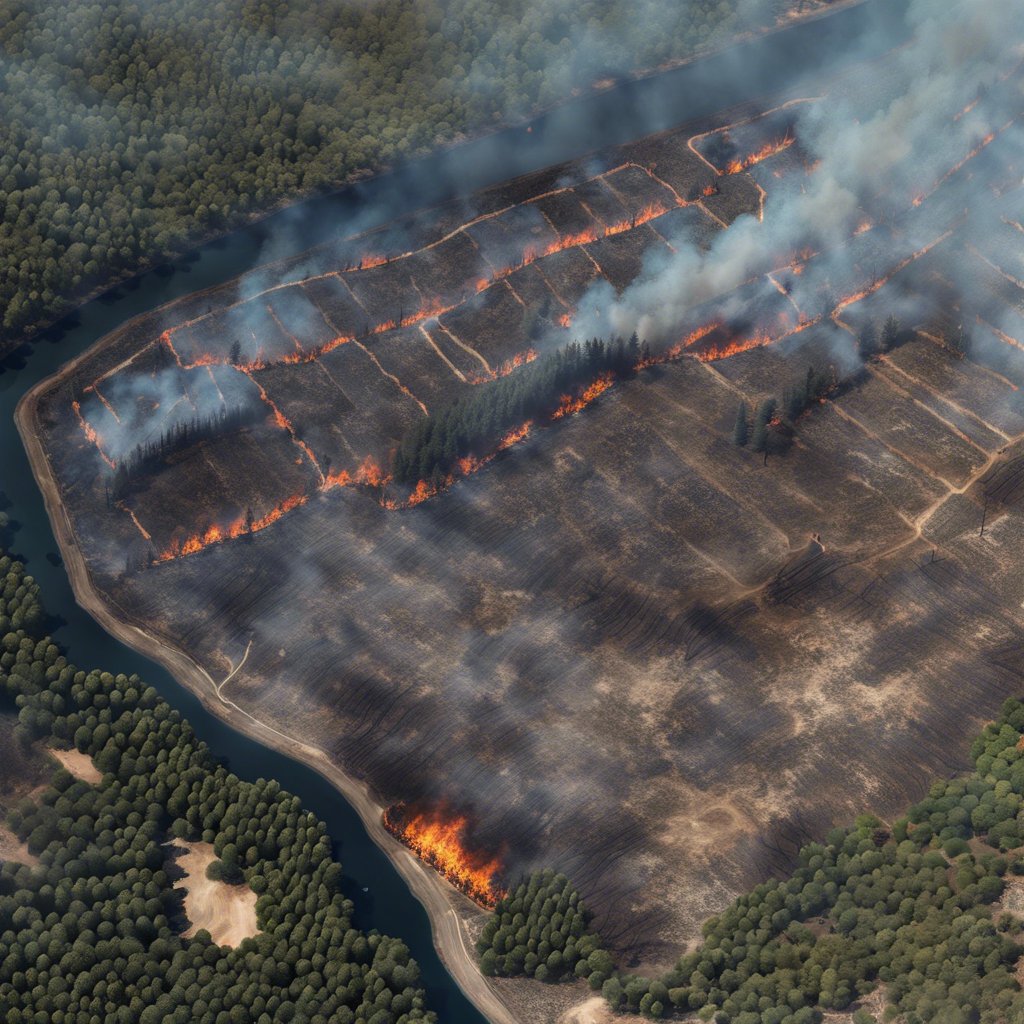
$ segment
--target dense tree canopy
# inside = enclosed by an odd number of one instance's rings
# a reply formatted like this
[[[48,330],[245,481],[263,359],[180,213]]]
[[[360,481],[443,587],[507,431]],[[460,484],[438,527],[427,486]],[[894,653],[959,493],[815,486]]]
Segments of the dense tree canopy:
[[[564,0],[557,4],[479,0],[380,0],[371,4],[350,0],[313,4],[291,0],[189,0],[86,2],[69,5],[57,0],[0,0],[0,340],[16,336],[60,310],[68,299],[156,254],[178,249],[195,233],[220,229],[279,200],[342,181],[496,121],[554,102],[607,71],[653,66],[685,55],[738,28],[738,9],[763,18],[773,3],[706,0],[667,5],[655,0]]]
[[[565,876],[549,871],[541,871],[534,874],[500,901],[477,943],[482,972],[487,975],[526,975],[544,981],[558,981],[564,978],[586,977],[597,990],[613,971],[613,962],[609,954],[601,948],[600,939],[590,928],[590,915]]]
[[[23,798],[8,819],[39,864],[7,862],[0,865],[0,1017],[6,1024],[123,1022],[127,1024],[404,1024],[435,1019],[425,1008],[417,965],[401,941],[352,927],[351,905],[339,891],[341,873],[323,824],[274,781],[243,782],[216,761],[180,715],[137,677],[77,670],[52,642],[9,624],[30,621],[39,605],[37,589],[20,564],[5,558],[7,627],[0,643],[0,696],[19,706],[19,726],[29,735],[71,745],[91,756],[104,778],[95,786],[76,779],[61,767],[38,799]],[[211,842],[218,856],[216,875],[255,890],[259,933],[232,948],[215,944],[205,930],[188,940],[180,935],[181,897],[169,880],[170,838]]]
[[[617,379],[630,374],[649,357],[646,343],[642,345],[634,335],[627,344],[622,338],[608,342],[598,339],[573,343],[549,353],[522,367],[515,373],[474,387],[463,397],[414,424],[402,438],[393,458],[393,475],[398,482],[431,481],[438,485],[462,457],[490,455],[505,433],[522,425],[524,421],[549,417],[568,407],[566,402],[604,375]]]

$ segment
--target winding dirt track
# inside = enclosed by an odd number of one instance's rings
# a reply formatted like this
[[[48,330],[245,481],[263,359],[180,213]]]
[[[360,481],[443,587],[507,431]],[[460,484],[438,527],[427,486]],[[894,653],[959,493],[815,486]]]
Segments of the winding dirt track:
[[[463,992],[492,1024],[519,1024],[515,1016],[480,974],[459,913],[453,906],[453,899],[463,903],[467,911],[477,912],[476,908],[387,833],[381,823],[383,809],[364,784],[344,773],[320,750],[267,725],[220,695],[220,684],[187,655],[148,632],[115,617],[93,587],[77,539],[59,494],[57,483],[39,438],[36,422],[38,399],[50,382],[43,380],[26,393],[17,407],[15,421],[44,501],[69,577],[76,602],[115,638],[159,663],[199,698],[204,707],[240,732],[316,770],[341,792],[359,815],[368,834],[390,860],[430,918],[434,944],[441,959]]]

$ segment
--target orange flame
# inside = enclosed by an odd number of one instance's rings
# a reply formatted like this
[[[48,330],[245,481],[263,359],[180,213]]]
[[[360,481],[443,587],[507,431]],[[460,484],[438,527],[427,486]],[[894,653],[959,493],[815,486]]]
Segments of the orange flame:
[[[507,376],[522,366],[534,361],[538,355],[536,349],[530,348],[524,352],[519,353],[503,362],[499,367],[488,372],[474,373],[467,374],[467,381],[474,385],[487,382]]]
[[[532,420],[525,423],[509,431],[500,441],[493,452],[480,457],[469,456],[459,459],[453,471],[440,481],[436,483],[424,480],[418,481],[413,491],[405,502],[401,504],[393,501],[383,503],[388,509],[411,508],[416,506],[448,489],[459,479],[477,472],[493,460],[498,454],[528,437],[532,426]]]
[[[387,830],[458,889],[482,906],[492,909],[505,894],[496,881],[502,869],[502,858],[468,848],[465,835],[469,822],[465,815],[453,814],[449,808],[443,805],[431,810],[409,815],[401,804],[384,811],[383,822]]]
[[[742,159],[734,160],[727,165],[725,173],[730,174],[740,173],[761,162],[787,149],[795,143],[795,137],[788,133],[781,139],[766,143],[762,148]]]
[[[911,264],[925,255],[932,249],[951,235],[953,231],[946,232],[899,262],[888,274],[877,279],[867,286],[841,300],[832,312],[833,319],[849,306],[875,293],[891,280],[894,276]]]
[[[703,362],[710,362],[726,358],[770,344],[773,340],[772,336],[763,329],[751,336],[743,339],[734,339],[728,342],[714,344],[696,354],[697,359]]]
[[[291,440],[304,454],[318,474],[322,486],[325,481],[323,473],[308,444],[299,437],[293,425],[284,415],[268,394],[263,386],[253,377],[250,371],[242,370],[256,386],[264,403],[270,408],[272,421],[281,429],[287,432]]]
[[[246,516],[242,516],[225,527],[215,523],[201,533],[183,536],[174,536],[166,549],[156,558],[156,562],[166,562],[193,554],[213,545],[242,536],[249,532],[256,533],[265,529],[294,509],[307,503],[308,495],[296,494],[280,502],[264,515],[253,520],[250,531]]]
[[[984,137],[980,143],[967,153],[965,157],[948,170],[927,192],[919,194],[912,200],[913,206],[918,207],[928,198],[932,195],[947,181],[978,155],[1017,119],[1013,118],[996,131],[991,132]]]
[[[96,447],[97,451],[107,465],[112,469],[116,469],[116,464],[103,450],[100,438],[95,429],[86,420],[81,412],[79,401],[73,400],[72,406],[81,428],[87,440]]]
[[[607,372],[602,374],[578,396],[563,395],[558,406],[551,416],[553,421],[579,412],[607,390],[614,385],[614,377],[611,373]]]

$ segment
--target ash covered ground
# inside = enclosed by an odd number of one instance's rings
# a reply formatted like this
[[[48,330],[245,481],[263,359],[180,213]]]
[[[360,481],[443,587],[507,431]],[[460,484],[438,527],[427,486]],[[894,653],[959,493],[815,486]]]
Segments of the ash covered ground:
[[[1024,524],[1024,232],[1020,4],[914,3],[912,42],[837,79],[824,74],[760,103],[534,175],[272,266],[134,321],[53,386],[39,407],[47,451],[96,585],[115,611],[185,650],[219,680],[245,659],[227,687],[231,700],[281,731],[317,744],[388,803],[451,808],[471,823],[466,844],[501,859],[504,875],[554,865],[575,880],[609,943],[644,965],[667,964],[732,895],[788,864],[801,843],[866,809],[890,816],[965,761],[976,725],[1024,687],[1020,549]],[[528,431],[476,472],[411,494],[387,480],[391,451],[416,419],[574,339],[638,331],[656,359],[570,417]],[[811,366],[834,369],[841,386],[774,438],[767,458],[731,441],[737,404],[779,395]],[[175,451],[113,500],[115,470],[141,445],[222,409],[256,411],[241,427]],[[881,355],[861,351],[864,326],[891,316],[903,323],[898,343]]]

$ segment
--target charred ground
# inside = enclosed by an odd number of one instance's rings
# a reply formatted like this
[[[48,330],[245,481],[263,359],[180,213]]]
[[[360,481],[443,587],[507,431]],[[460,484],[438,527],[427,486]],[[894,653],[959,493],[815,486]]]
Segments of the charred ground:
[[[38,425],[94,582],[116,613],[165,638],[219,678],[246,659],[228,684],[231,700],[283,732],[313,741],[389,803],[451,808],[469,822],[464,841],[501,859],[505,875],[552,865],[573,878],[611,945],[647,965],[668,963],[728,897],[789,862],[802,842],[868,808],[885,817],[920,795],[931,778],[963,766],[974,725],[1022,687],[1021,479],[1024,462],[1024,297],[1018,154],[1005,130],[984,136],[913,196],[884,195],[850,230],[840,262],[816,251],[780,251],[749,280],[693,307],[653,364],[605,392],[580,415],[531,428],[492,460],[418,503],[386,477],[391,453],[410,425],[476,386],[572,339],[600,280],[616,295],[685,245],[706,249],[739,218],[771,220],[770,197],[807,188],[816,166],[798,131],[803,108],[826,109],[835,90],[880,88],[878,64],[821,87],[551,170],[269,268],[134,321],[55,381],[39,403]],[[110,468],[140,441],[221,404],[264,403],[266,419],[177,453],[119,504],[106,494]],[[792,438],[764,458],[731,442],[736,405],[780,394],[812,365],[835,368],[847,386],[800,418]],[[856,335],[894,311],[905,320],[900,345],[862,363]],[[1019,78],[1014,68],[984,102],[1019,102]],[[965,233],[964,183],[989,231]],[[972,342],[966,359],[951,342],[966,320]]]

